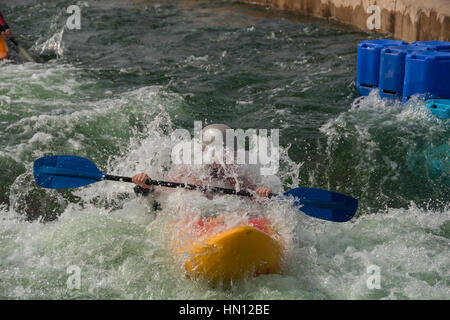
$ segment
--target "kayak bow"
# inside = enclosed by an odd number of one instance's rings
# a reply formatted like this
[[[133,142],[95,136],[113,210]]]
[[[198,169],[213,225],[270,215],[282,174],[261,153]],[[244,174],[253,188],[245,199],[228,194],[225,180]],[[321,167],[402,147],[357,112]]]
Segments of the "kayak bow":
[[[175,236],[172,245],[176,256],[180,258],[187,277],[197,280],[206,281],[211,284],[228,283],[247,277],[257,276],[263,274],[274,274],[280,272],[283,253],[283,247],[280,240],[270,230],[269,222],[265,219],[249,219],[248,225],[242,225],[229,229],[219,231],[223,225],[218,219],[203,219],[193,226],[189,224],[174,231]]]

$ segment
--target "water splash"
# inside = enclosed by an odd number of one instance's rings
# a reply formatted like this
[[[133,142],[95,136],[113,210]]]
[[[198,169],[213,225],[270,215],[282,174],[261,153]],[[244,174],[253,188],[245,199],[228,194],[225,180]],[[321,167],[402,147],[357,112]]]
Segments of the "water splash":
[[[61,30],[57,32],[47,40],[40,44],[36,42],[32,49],[36,51],[42,56],[52,56],[56,55],[58,57],[63,57],[65,49],[64,46],[63,40],[65,29],[67,27],[62,27]]]
[[[440,209],[449,202],[449,195],[448,172],[434,175],[424,172],[429,165],[411,166],[413,154],[429,148],[448,144],[450,140],[450,132],[447,125],[442,121],[436,118],[426,109],[424,100],[412,99],[405,104],[399,102],[382,99],[374,92],[369,96],[356,99],[348,112],[344,112],[321,127],[321,132],[325,134],[327,138],[325,149],[326,158],[323,163],[326,167],[321,164],[311,174],[316,179],[325,179],[330,187],[334,187],[336,181],[346,181],[348,191],[360,199],[363,212],[377,211],[384,207],[406,207],[412,201],[425,206],[430,205]],[[436,160],[445,162],[444,158]],[[423,190],[417,194],[418,189]]]

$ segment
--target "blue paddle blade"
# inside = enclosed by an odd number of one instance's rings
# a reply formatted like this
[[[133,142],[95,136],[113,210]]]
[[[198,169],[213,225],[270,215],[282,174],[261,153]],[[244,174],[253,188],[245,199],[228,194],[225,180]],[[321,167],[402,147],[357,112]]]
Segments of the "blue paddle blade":
[[[349,196],[334,192],[320,189],[300,187],[288,191],[283,194],[286,196],[293,196],[295,200],[294,205],[299,207],[299,210],[310,216],[317,218],[335,222],[345,222],[351,219],[356,213],[358,206],[358,200]]]
[[[34,163],[34,176],[36,183],[40,186],[45,188],[60,189],[76,188],[79,187],[103,180],[105,175],[98,169],[94,163],[87,159],[81,157],[66,155],[58,155],[39,158]]]

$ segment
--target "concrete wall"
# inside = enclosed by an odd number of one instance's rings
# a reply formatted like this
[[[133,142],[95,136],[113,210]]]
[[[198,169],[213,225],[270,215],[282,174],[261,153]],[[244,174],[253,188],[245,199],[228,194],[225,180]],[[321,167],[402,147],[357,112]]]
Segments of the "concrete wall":
[[[249,3],[265,5],[270,5],[279,9],[283,10],[304,12],[313,16],[327,18],[332,18],[344,23],[352,24],[363,30],[372,30],[392,34],[394,38],[400,39],[408,42],[423,40],[437,40],[450,41],[450,0],[240,0]]]

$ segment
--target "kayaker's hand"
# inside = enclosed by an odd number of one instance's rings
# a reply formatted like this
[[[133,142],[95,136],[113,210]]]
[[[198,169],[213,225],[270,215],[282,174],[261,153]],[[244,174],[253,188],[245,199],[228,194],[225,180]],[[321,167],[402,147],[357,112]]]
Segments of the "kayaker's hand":
[[[132,178],[132,182],[141,187],[146,189],[150,189],[154,186],[148,185],[145,183],[147,179],[151,179],[150,178],[146,173],[141,173],[134,175]]]
[[[255,190],[257,191],[255,191],[258,196],[264,198],[268,198],[272,192],[273,191],[269,188],[265,187],[260,187]]]
[[[2,32],[2,35],[10,39],[14,37],[13,36],[11,29],[7,29],[6,31]]]

